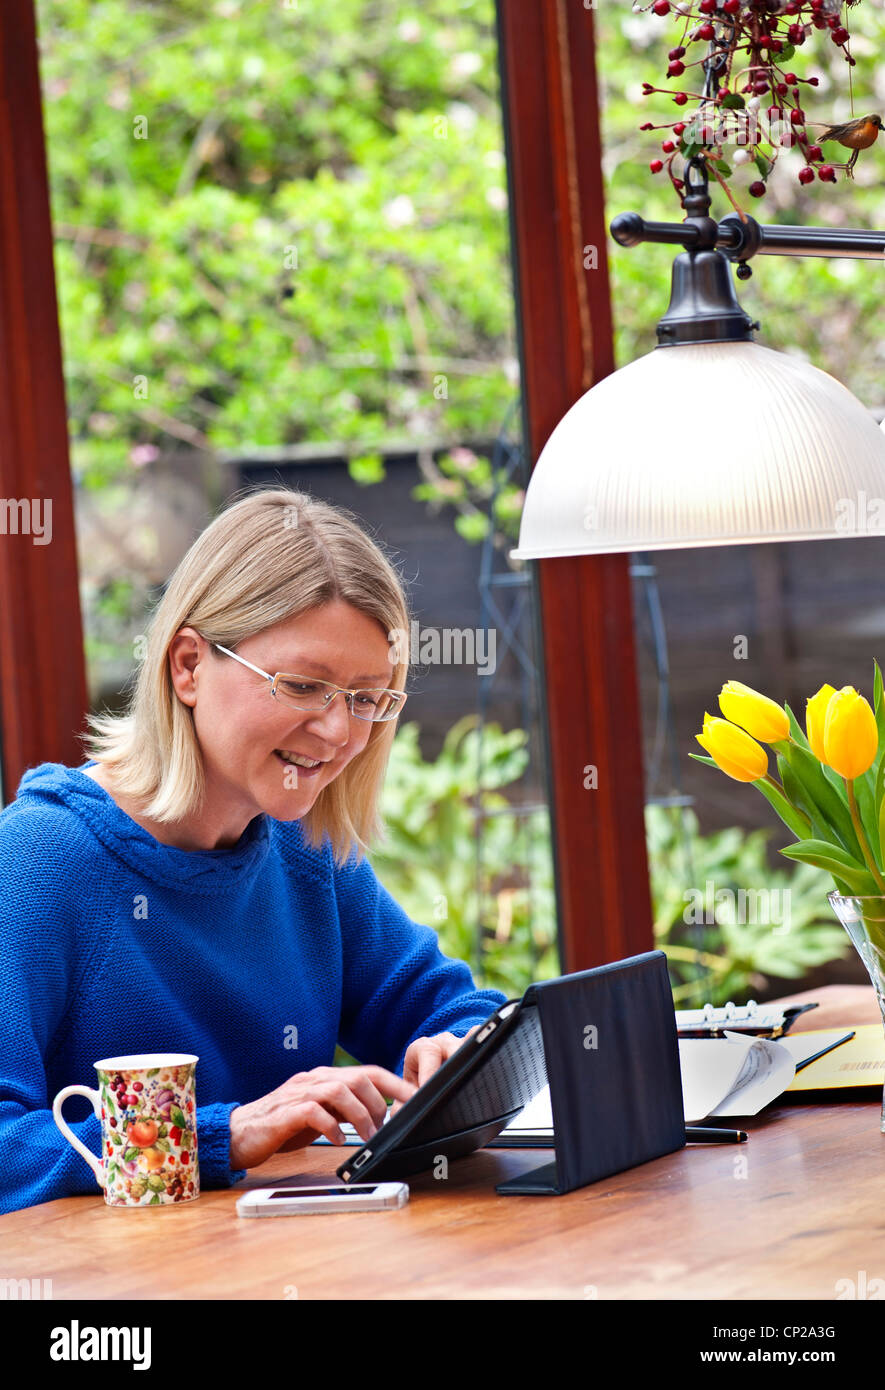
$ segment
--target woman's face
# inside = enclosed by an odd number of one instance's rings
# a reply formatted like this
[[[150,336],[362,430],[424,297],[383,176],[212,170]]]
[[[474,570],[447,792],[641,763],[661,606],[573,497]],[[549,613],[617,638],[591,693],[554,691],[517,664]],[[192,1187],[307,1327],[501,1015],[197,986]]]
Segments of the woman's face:
[[[235,843],[250,820],[261,811],[284,822],[305,816],[322,788],[333,780],[368,743],[373,724],[352,715],[341,694],[323,711],[301,711],[272,697],[269,682],[231,657],[214,649],[191,626],[180,629],[170,648],[170,668],[177,695],[192,708],[208,782],[205,818],[216,821],[220,839]],[[266,629],[238,644],[237,653],[272,676],[276,671],[313,676],[345,688],[390,687],[394,669],[389,660],[390,646],[381,625],[342,600],[335,600]],[[282,761],[279,753],[323,760],[314,773]]]

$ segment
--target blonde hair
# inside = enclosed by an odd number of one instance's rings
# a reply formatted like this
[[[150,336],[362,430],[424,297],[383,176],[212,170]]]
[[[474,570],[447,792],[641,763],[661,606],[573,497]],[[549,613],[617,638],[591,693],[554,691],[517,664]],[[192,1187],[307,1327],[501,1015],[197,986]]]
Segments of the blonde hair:
[[[248,488],[247,495],[231,502],[201,533],[178,564],[149,620],[145,654],[123,714],[89,714],[87,733],[80,735],[91,757],[105,766],[114,789],[143,803],[143,815],[160,823],[180,821],[199,813],[205,794],[204,765],[190,707],[180,701],[172,684],[168,655],[173,636],[185,625],[193,626],[208,640],[230,648],[274,624],[339,598],[379,623],[389,641],[392,631],[409,631],[409,607],[400,576],[378,544],[362,529],[353,513],[301,492],[277,486]],[[398,721],[373,723],[367,745],[319,794],[302,821],[307,844],[318,850],[327,832],[336,863],[342,865],[356,846],[358,863],[372,840],[384,835],[378,802]],[[394,641],[389,689],[404,690],[408,671],[408,651]]]

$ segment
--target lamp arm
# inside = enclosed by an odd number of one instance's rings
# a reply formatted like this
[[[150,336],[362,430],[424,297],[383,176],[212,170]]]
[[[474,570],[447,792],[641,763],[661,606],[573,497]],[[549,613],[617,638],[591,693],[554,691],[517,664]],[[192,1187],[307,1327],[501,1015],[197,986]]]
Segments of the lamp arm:
[[[731,213],[719,220],[714,246],[726,254],[730,260],[744,262],[756,254],[885,260],[885,231],[846,228],[761,224],[749,216],[744,223],[737,213]],[[691,252],[707,241],[696,222],[668,223],[646,221],[637,212],[617,214],[610,225],[611,236],[621,246],[632,247],[643,242],[679,244]]]

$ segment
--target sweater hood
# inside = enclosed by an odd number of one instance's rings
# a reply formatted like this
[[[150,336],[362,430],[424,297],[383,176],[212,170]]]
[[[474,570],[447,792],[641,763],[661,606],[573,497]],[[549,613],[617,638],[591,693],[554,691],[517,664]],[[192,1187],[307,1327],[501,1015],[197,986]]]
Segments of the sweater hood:
[[[105,789],[85,774],[84,769],[95,765],[93,760],[77,768],[49,761],[27,770],[21,779],[14,803],[60,804],[80,819],[108,849],[144,878],[186,892],[223,891],[225,886],[240,887],[259,870],[269,851],[271,839],[270,817],[261,812],[251,820],[235,846],[223,849],[190,851],[163,844],[124,812]]]

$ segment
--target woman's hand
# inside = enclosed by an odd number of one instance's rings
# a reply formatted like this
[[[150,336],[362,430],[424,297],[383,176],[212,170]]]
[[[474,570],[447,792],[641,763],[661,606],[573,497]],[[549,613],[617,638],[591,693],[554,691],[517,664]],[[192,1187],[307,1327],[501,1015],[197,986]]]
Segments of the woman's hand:
[[[321,1134],[337,1145],[347,1142],[338,1124],[341,1120],[351,1123],[363,1140],[368,1140],[382,1124],[387,1110],[385,1096],[400,1102],[407,1101],[416,1090],[416,1084],[377,1065],[345,1067],[320,1067],[293,1076],[273,1092],[232,1110],[230,1116],[230,1166],[234,1169],[253,1168],[277,1151],[288,1151],[306,1146]],[[437,1041],[424,1039],[417,1042]]]
[[[473,1025],[462,1038],[450,1032],[446,1032],[430,1037],[416,1039],[409,1045],[404,1058],[404,1079],[419,1088],[461,1045],[481,1025]],[[396,1099],[390,1110],[393,1115],[400,1107],[400,1102]]]

